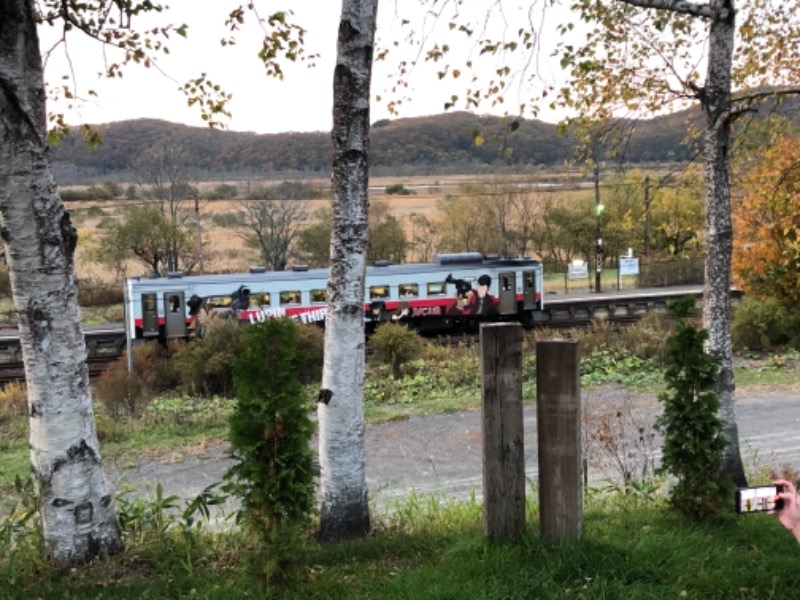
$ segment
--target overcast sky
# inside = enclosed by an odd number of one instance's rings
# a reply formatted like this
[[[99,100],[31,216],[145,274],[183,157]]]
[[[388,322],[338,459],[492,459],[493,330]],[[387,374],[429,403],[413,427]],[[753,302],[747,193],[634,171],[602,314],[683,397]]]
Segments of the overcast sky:
[[[168,0],[171,8],[154,21],[144,18],[132,23],[143,27],[154,22],[190,25],[188,38],[173,37],[169,42],[171,54],[158,60],[163,73],[130,65],[121,79],[109,80],[97,77],[104,64],[104,52],[99,45],[78,34],[69,35],[69,63],[62,47],[47,58],[46,77],[49,85],[59,85],[63,76],[74,73],[78,94],[83,100],[76,111],[67,111],[65,105],[49,105],[50,112],[65,112],[67,122],[96,124],[143,117],[156,118],[203,127],[198,109],[187,107],[185,96],[178,91],[179,84],[204,72],[234,96],[229,106],[234,118],[227,122],[229,130],[268,133],[292,131],[328,131],[331,126],[333,68],[335,63],[336,37],[341,5],[338,0],[295,0],[292,4],[295,21],[307,29],[306,51],[320,55],[312,69],[303,64],[285,64],[285,80],[279,81],[267,77],[257,56],[261,32],[252,22],[237,34],[237,45],[223,48],[218,41],[227,35],[224,23],[227,13],[240,3],[232,0]],[[392,75],[397,72],[397,57],[403,50],[407,59],[414,59],[419,48],[404,39],[404,30],[423,31],[425,14],[419,7],[419,0],[382,0],[379,8],[378,47],[396,39],[402,42],[393,52],[396,60],[376,63],[373,74],[371,120],[442,113],[450,94],[464,95],[465,77],[456,81],[451,76],[440,81],[435,73],[443,64],[418,66],[414,71],[407,94],[413,101],[403,101],[398,115],[390,115],[386,108],[386,100],[401,97],[391,92]],[[514,0],[502,0],[503,14],[495,13],[495,23],[504,24],[509,35],[515,35],[521,20],[531,18]],[[530,95],[526,89],[515,89],[503,107],[481,106],[477,112],[501,114],[506,110],[515,115],[518,103]],[[557,75],[556,59],[540,61],[536,68],[550,80]],[[45,26],[40,31],[43,53],[53,45],[56,33]],[[259,5],[263,17],[275,10],[281,3],[266,0]],[[401,28],[398,6],[409,12],[412,25]],[[544,28],[551,33],[555,30],[556,16],[550,13]],[[543,108],[540,117],[554,122],[559,116]],[[463,57],[476,50],[463,46],[452,51]],[[99,97],[89,97],[88,90],[98,91]],[[541,14],[533,16],[540,24]]]

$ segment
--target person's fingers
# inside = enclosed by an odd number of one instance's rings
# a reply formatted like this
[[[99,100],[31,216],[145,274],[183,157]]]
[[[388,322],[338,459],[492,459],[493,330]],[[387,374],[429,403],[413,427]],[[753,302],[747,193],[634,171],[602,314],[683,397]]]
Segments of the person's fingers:
[[[792,494],[796,494],[796,489],[793,483],[787,480],[779,479],[772,482],[776,485],[784,487],[784,491]]]

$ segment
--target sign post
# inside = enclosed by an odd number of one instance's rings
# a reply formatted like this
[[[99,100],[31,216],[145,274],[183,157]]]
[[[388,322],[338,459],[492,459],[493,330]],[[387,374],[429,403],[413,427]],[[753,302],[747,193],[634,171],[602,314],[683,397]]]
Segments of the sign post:
[[[637,275],[639,272],[639,257],[634,257],[630,256],[619,256],[618,281],[618,289],[621,289],[621,277],[625,275]]]

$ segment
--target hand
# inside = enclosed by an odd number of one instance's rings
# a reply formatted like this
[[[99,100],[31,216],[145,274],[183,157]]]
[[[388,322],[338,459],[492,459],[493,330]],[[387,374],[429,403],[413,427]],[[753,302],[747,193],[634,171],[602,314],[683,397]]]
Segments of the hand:
[[[777,517],[780,522],[791,532],[800,543],[800,499],[794,484],[786,480],[775,480],[773,484],[783,487],[783,491],[776,495],[776,499],[782,500],[784,505],[778,510],[770,511],[770,514]]]

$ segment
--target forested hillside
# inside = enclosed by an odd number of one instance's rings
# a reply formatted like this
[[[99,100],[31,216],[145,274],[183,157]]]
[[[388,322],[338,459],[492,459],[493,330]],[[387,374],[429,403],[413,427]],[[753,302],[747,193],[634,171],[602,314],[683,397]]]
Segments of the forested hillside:
[[[191,127],[158,120],[142,119],[95,126],[104,140],[97,150],[90,150],[79,132],[67,137],[54,149],[52,155],[61,183],[75,183],[88,180],[129,178],[136,167],[137,159],[146,151],[160,145],[178,148],[197,174],[210,178],[240,176],[272,177],[283,178],[302,174],[326,176],[330,169],[331,143],[328,132],[271,134],[265,135],[214,130],[202,127]],[[562,165],[574,157],[574,141],[559,134],[555,125],[535,120],[523,120],[515,131],[510,131],[507,119],[454,112],[435,116],[376,122],[373,126],[371,146],[371,168],[375,174],[404,173],[408,174],[471,173],[491,165],[516,168]],[[683,143],[691,113],[683,112],[637,123],[634,132],[616,159],[632,163],[678,161],[689,159],[694,153]],[[482,144],[475,143],[474,132],[480,132]]]

